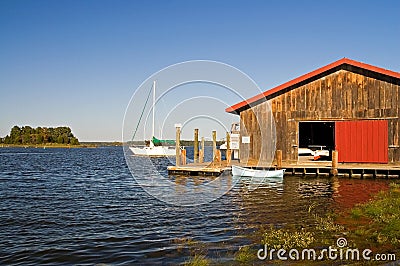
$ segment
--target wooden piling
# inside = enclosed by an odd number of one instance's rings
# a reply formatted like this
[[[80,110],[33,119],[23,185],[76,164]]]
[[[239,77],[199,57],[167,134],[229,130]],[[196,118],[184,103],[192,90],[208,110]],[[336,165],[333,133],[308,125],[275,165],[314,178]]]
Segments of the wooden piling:
[[[175,146],[176,150],[176,166],[180,166],[180,159],[181,161],[180,154],[180,138],[181,130],[180,126],[176,126],[176,148]]]
[[[230,148],[230,133],[228,132],[226,132],[226,138],[227,146],[227,150],[231,149]]]
[[[199,129],[195,128],[197,129],[194,129],[194,163],[198,163],[199,161],[199,142],[198,135]]]
[[[213,147],[213,160],[215,160],[217,150],[216,145],[216,131],[214,131],[216,130],[212,131]]]
[[[204,161],[204,153],[203,149],[200,149],[199,152],[199,163],[203,163]]]
[[[228,132],[226,132],[226,139],[227,147],[225,156],[226,158],[227,164],[229,165],[231,161],[231,157],[230,142],[230,133]]]
[[[282,167],[282,150],[276,150],[276,155],[277,169],[281,169]]]
[[[182,149],[181,152],[181,165],[186,165],[186,149]]]
[[[201,148],[199,158],[199,163],[203,163],[204,161],[205,145],[205,141],[203,136],[201,139]]]
[[[227,165],[230,165],[231,163],[232,154],[232,150],[228,149],[226,151],[226,157]]]
[[[335,176],[338,174],[338,169],[337,171],[338,165],[338,151],[334,150],[332,152],[332,162],[331,173],[334,177]]]
[[[220,150],[216,150],[214,161],[214,166],[218,167],[221,166],[221,152]]]

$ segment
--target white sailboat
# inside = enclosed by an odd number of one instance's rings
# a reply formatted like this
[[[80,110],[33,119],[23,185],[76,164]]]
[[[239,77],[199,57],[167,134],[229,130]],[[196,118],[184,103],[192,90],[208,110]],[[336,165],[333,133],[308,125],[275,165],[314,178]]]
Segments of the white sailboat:
[[[168,156],[175,156],[176,152],[175,148],[171,148],[166,146],[155,146],[153,141],[155,130],[155,97],[156,87],[156,83],[154,80],[153,85],[153,96],[152,117],[152,137],[150,141],[150,145],[145,147],[129,147],[131,151],[132,151],[134,155],[145,156],[157,157]]]

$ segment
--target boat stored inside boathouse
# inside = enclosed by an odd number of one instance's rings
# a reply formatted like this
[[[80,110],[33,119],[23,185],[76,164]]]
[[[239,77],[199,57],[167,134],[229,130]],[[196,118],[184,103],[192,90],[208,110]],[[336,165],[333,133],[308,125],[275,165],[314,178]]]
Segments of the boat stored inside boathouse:
[[[338,161],[346,163],[400,163],[399,130],[400,105],[400,73],[345,58],[337,61],[294,79],[246,100],[229,107],[226,111],[240,116],[240,133],[241,137],[239,157],[241,161],[245,162],[250,160],[258,162],[267,161],[269,154],[262,150],[267,148],[263,143],[261,136],[275,133],[276,137],[275,148],[282,151],[282,160],[291,163],[298,163],[308,150],[315,157],[318,151],[324,151],[328,161],[334,149],[338,152]],[[273,133],[268,119],[272,116],[276,126]],[[270,116],[265,114],[269,110]]]

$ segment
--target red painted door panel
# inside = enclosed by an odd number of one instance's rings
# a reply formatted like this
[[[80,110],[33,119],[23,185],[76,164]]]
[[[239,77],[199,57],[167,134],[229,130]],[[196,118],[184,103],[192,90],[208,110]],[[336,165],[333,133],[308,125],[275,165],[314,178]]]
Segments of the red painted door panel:
[[[363,121],[341,121],[335,123],[335,145],[338,152],[339,162],[353,162],[376,163],[388,163],[388,124],[387,120],[365,120]]]

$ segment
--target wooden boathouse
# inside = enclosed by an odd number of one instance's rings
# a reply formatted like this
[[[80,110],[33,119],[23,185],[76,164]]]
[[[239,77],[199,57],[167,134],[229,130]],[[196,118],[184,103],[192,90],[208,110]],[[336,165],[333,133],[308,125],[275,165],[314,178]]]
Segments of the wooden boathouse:
[[[244,162],[249,160],[264,161],[269,155],[262,150],[266,148],[261,138],[262,134],[268,135],[276,132],[276,149],[282,151],[282,161],[289,163],[299,163],[299,149],[314,146],[320,146],[331,151],[338,150],[338,161],[346,163],[400,163],[399,123],[400,111],[400,73],[344,58],[264,92],[249,99],[236,104],[226,109],[227,112],[240,115],[240,128],[241,140],[239,158]],[[269,117],[274,118],[275,124],[275,129],[270,128]],[[270,114],[266,114],[268,109]]]

